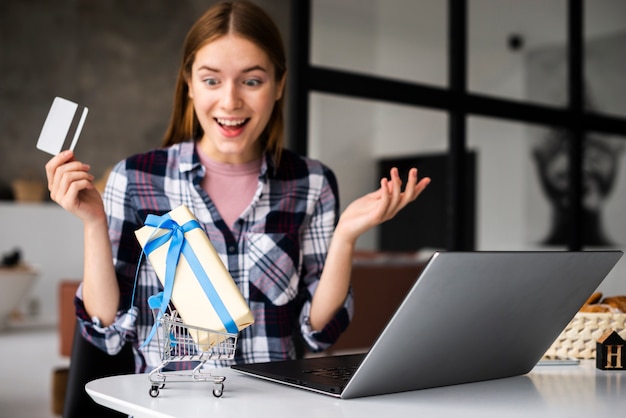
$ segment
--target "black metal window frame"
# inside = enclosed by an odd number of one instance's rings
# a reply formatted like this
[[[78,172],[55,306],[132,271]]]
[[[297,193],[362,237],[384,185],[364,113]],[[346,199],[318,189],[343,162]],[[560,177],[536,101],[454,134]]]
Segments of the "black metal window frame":
[[[626,136],[626,119],[598,114],[585,110],[583,94],[584,60],[584,0],[568,0],[567,11],[568,85],[568,103],[564,108],[558,108],[498,98],[472,93],[467,90],[468,19],[467,0],[448,0],[448,87],[442,88],[418,83],[404,82],[350,72],[313,66],[310,61],[312,21],[311,0],[291,0],[290,80],[289,89],[291,100],[288,133],[295,151],[307,156],[308,148],[308,135],[309,93],[318,92],[437,109],[448,113],[449,174],[447,188],[447,250],[470,250],[463,232],[467,230],[461,208],[465,207],[468,199],[463,186],[464,160],[467,139],[466,122],[469,114],[558,127],[567,130],[572,141],[569,153],[570,198],[573,203],[568,249],[574,251],[583,249],[582,200],[582,147],[584,134],[591,131]]]

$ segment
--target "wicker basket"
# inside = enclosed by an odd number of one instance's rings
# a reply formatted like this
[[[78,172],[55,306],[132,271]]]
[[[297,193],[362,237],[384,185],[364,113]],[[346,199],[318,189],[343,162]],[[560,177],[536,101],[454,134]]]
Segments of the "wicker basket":
[[[591,359],[595,359],[597,341],[602,335],[608,331],[614,330],[618,332],[622,338],[626,338],[626,313],[587,313],[579,312],[566,327],[545,354],[544,357],[549,359],[562,358]]]

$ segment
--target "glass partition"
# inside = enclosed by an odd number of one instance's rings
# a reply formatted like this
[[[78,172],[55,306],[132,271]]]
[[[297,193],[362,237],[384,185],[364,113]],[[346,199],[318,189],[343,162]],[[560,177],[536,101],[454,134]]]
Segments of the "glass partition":
[[[381,160],[399,162],[405,158],[435,155],[445,155],[448,149],[447,138],[447,113],[434,110],[367,100],[348,98],[342,96],[318,93],[312,93],[310,97],[309,134],[309,155],[322,161],[334,171],[338,179],[342,209],[355,199],[378,188],[380,179],[383,174],[380,170]],[[366,249],[376,249],[378,245],[378,231],[374,231],[358,240],[358,247]],[[437,190],[445,191],[445,181],[437,178],[429,188],[428,194],[434,195]],[[413,205],[415,209],[429,205],[421,201]],[[429,175],[427,169],[419,175]],[[405,178],[406,174],[401,169],[401,175]],[[445,216],[443,211],[436,216]],[[420,217],[413,216],[414,221]]]
[[[584,2],[585,12],[585,65],[584,70],[586,77],[586,105],[587,109],[594,112],[611,116],[626,117],[626,56],[624,46],[626,42],[626,3],[622,0],[594,0]]]
[[[583,208],[585,227],[585,250],[612,249],[626,250],[626,224],[624,216],[626,212],[626,137],[590,132],[585,139],[583,151],[583,160],[584,168]],[[623,257],[602,284],[600,289],[606,296],[623,295],[624,279],[626,275],[626,261]]]
[[[447,85],[447,79],[447,2],[435,0],[316,0],[312,2],[312,32],[311,61],[313,65],[410,82],[425,83],[433,85]]]
[[[471,117],[468,121],[468,149],[475,153],[477,162],[476,175],[476,250],[521,250],[547,247],[546,240],[552,228],[552,200],[550,196],[551,190],[543,180],[541,173],[545,171],[546,159],[538,158],[538,149],[541,149],[545,137],[550,131],[545,127],[484,117]],[[561,171],[555,170],[554,182],[562,182]],[[551,245],[551,248],[565,249],[564,245]]]
[[[567,76],[565,72],[565,50],[567,30],[567,0],[552,0],[548,2],[541,0],[468,0],[468,90],[473,93],[554,106],[563,106],[566,99]],[[549,87],[545,94],[529,94],[529,85],[540,84],[542,89]]]

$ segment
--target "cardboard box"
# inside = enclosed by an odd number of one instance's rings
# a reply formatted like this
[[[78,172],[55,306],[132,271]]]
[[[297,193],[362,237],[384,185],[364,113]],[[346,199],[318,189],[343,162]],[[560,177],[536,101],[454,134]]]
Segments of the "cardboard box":
[[[168,285],[172,286],[171,300],[186,327],[196,327],[215,331],[233,333],[232,321],[236,326],[235,331],[239,331],[253,324],[254,320],[249,307],[227,269],[195,217],[187,207],[183,205],[160,217],[152,216],[147,219],[145,226],[136,231],[136,235],[159,279],[164,286],[166,296]],[[173,278],[172,284],[166,282],[172,278],[166,278],[167,259],[171,244],[177,240],[172,231],[180,227],[184,230],[184,245],[176,266],[169,266],[172,271]],[[192,329],[190,334],[199,347],[208,347],[217,343],[224,339],[218,334]],[[178,239],[183,235],[179,229]]]

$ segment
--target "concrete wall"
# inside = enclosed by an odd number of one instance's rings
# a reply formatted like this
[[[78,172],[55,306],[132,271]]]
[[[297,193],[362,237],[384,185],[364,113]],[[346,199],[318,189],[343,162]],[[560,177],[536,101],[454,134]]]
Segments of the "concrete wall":
[[[76,152],[78,158],[92,164],[94,176],[102,176],[108,167],[131,154],[159,146],[169,119],[174,85],[184,36],[195,19],[215,1],[199,0],[172,1],[168,0],[145,0],[137,1],[115,0],[59,0],[52,2],[45,0],[3,0],[0,4],[0,188],[6,190],[14,179],[23,178],[43,181],[45,177],[43,167],[49,156],[34,147],[54,96],[61,96],[89,107],[89,113]],[[277,21],[286,41],[289,8],[287,0],[257,0]]]

